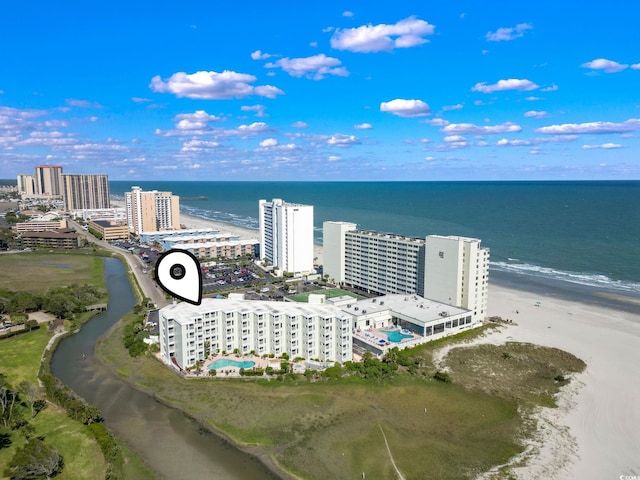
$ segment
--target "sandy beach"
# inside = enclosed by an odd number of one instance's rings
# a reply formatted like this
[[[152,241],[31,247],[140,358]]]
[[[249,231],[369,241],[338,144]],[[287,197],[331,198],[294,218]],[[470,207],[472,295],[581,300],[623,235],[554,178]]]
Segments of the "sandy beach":
[[[541,427],[536,438],[531,440],[527,455],[527,466],[514,469],[520,479],[564,479],[568,478],[603,479],[640,474],[640,408],[637,403],[640,374],[640,315],[583,304],[491,284],[489,288],[488,315],[513,320],[513,324],[482,338],[480,342],[502,343],[508,341],[517,341],[558,348],[574,354],[587,363],[586,370],[573,378],[570,384],[561,391],[557,409],[541,409],[538,416]],[[200,228],[211,227],[236,234],[242,238],[258,238],[258,231],[181,214],[181,223],[188,228]],[[318,264],[322,264],[322,247],[316,244],[315,253]]]
[[[513,324],[481,341],[497,343],[517,341],[558,348],[574,354],[587,363],[586,370],[574,378],[561,394],[558,409],[541,409],[540,416],[542,429],[538,440],[531,443],[535,450],[527,468],[515,470],[520,478],[534,479],[543,478],[564,479],[568,478],[603,479],[640,474],[640,409],[637,402],[640,373],[640,316],[516,290],[490,285],[489,294],[489,314],[513,320]]]

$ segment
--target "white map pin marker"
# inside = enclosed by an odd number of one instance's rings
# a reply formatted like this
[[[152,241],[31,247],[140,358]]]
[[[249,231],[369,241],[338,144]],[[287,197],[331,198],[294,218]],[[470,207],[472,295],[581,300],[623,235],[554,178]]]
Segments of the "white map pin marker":
[[[202,298],[202,283],[201,268],[199,262],[195,256],[188,251],[173,249],[162,254],[157,261],[156,266],[156,281],[161,288],[170,295],[186,302],[196,305],[200,305]]]

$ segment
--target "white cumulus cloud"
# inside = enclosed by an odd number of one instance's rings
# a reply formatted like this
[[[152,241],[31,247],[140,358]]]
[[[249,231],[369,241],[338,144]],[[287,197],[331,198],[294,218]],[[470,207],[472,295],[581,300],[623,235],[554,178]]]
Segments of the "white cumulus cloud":
[[[469,123],[449,124],[442,128],[441,132],[448,134],[480,134],[478,135],[487,134],[491,134],[506,133],[519,132],[523,129],[518,125],[511,122],[506,122],[502,124],[490,126],[491,125],[481,126]]]
[[[595,145],[583,145],[582,148],[585,149],[613,149],[622,148],[622,145],[614,143],[603,143],[605,144]]]
[[[496,42],[503,41],[509,41],[523,36],[525,31],[533,28],[530,23],[522,23],[517,25],[514,27],[504,28],[500,28],[494,32],[487,32],[486,37],[487,41],[492,41]]]
[[[428,104],[421,100],[415,99],[408,100],[406,99],[395,99],[388,102],[381,102],[380,107],[380,111],[384,112],[388,112],[398,116],[409,118],[427,116],[431,114],[431,110]]]
[[[432,126],[445,126],[449,124],[450,122],[442,118],[435,118],[427,120],[425,122]]]
[[[257,105],[247,105],[241,106],[241,110],[244,111],[248,111],[255,112],[255,116],[260,118],[269,116],[265,113],[266,108],[265,106],[260,104],[255,104]]]
[[[193,99],[223,99],[242,98],[252,95],[257,95],[272,98],[285,93],[278,88],[270,85],[258,86],[250,85],[257,80],[253,75],[224,70],[221,74],[214,71],[199,71],[192,74],[181,72],[175,73],[165,80],[158,76],[153,77],[149,86],[152,91],[160,93],[172,93],[179,97],[185,97]]]
[[[443,140],[446,142],[462,142],[466,141],[466,138],[460,135],[447,135],[449,136],[445,136]]]
[[[369,123],[360,123],[362,124],[358,124],[354,125],[354,128],[357,129],[362,130],[367,129],[371,129],[374,127]]]
[[[205,152],[215,148],[219,147],[219,143],[214,141],[210,141],[193,139],[187,141],[183,143],[183,147],[181,149],[182,152]]]
[[[201,130],[206,128],[209,122],[216,122],[221,120],[221,118],[210,114],[203,110],[199,110],[195,112],[187,114],[179,114],[174,117],[174,119],[177,123],[176,128],[180,130]]]
[[[603,122],[601,121],[593,122],[552,125],[539,128],[535,132],[546,134],[595,134],[622,133],[632,131],[640,128],[640,119],[635,119],[631,118],[623,122]]]
[[[334,49],[365,53],[384,51],[390,51],[396,48],[409,48],[429,42],[424,36],[433,34],[435,26],[413,16],[392,24],[364,25],[356,28],[344,29],[336,29],[331,39],[331,45]]]
[[[456,105],[451,105],[443,106],[441,110],[446,111],[459,110],[463,108],[463,104],[454,104]]]
[[[587,68],[593,70],[602,70],[607,73],[614,73],[619,72],[627,68],[629,66],[626,64],[621,64],[617,62],[603,58],[599,58],[585,63],[581,65],[583,68]]]
[[[530,91],[540,88],[537,84],[526,79],[503,79],[494,84],[489,85],[485,82],[477,83],[471,90],[487,94],[499,91],[509,90]]]
[[[260,147],[266,148],[269,147],[274,147],[278,145],[278,143],[277,139],[273,138],[268,138],[259,142]]]
[[[348,76],[349,72],[345,67],[341,66],[341,62],[338,58],[328,57],[323,54],[319,54],[313,56],[301,58],[282,58],[275,62],[270,62],[265,65],[266,68],[281,68],[291,76],[299,78],[305,76],[317,80],[323,79],[327,75]]]
[[[548,112],[544,111],[538,111],[532,110],[524,113],[525,118],[526,117],[535,118],[545,118],[549,116]]]
[[[308,124],[306,122],[302,121],[297,121],[292,124],[292,127],[296,128],[300,128],[300,129],[309,127],[308,126]]]
[[[267,53],[265,53],[260,50],[255,51],[251,53],[251,58],[254,60],[265,60],[270,58],[274,56],[274,55]]]
[[[328,145],[341,147],[345,147],[353,145],[356,145],[361,143],[359,139],[353,135],[333,134],[327,141]]]

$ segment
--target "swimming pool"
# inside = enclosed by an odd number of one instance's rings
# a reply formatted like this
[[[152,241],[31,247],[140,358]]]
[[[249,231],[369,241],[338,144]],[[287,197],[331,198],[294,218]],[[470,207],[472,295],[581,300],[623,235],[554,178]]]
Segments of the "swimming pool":
[[[383,330],[383,331],[387,337],[390,342],[398,343],[402,341],[403,339],[410,338],[413,336],[411,335],[403,334],[398,330]]]
[[[226,367],[233,367],[245,369],[253,368],[255,366],[255,362],[251,361],[238,361],[227,359],[219,359],[211,363],[207,368],[210,370],[216,369],[220,369]]]

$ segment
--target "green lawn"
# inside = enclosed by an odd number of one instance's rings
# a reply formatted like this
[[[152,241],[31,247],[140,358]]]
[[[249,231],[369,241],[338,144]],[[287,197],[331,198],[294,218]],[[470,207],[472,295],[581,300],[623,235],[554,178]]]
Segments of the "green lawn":
[[[21,290],[40,293],[54,286],[63,286],[73,284],[83,284],[87,283],[102,287],[104,286],[103,273],[103,262],[100,257],[84,254],[54,250],[53,253],[45,252],[34,252],[15,254],[6,254],[0,255],[0,289]]]
[[[0,372],[4,373],[8,378],[10,383],[15,387],[23,381],[36,382],[40,364],[41,356],[51,336],[47,331],[46,325],[42,325],[38,330],[0,341]]]

